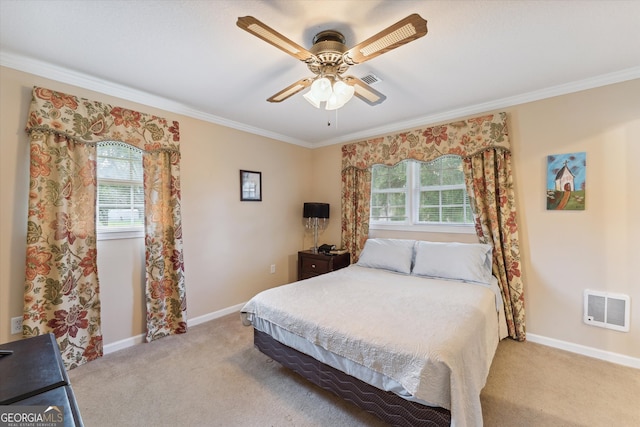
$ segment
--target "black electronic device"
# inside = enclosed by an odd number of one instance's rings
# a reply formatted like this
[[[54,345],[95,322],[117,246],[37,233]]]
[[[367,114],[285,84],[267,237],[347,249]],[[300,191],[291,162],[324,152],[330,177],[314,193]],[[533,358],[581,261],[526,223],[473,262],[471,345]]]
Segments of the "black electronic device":
[[[321,253],[326,254],[330,254],[331,251],[335,249],[335,245],[326,244],[322,244],[322,245],[318,247],[318,252]]]

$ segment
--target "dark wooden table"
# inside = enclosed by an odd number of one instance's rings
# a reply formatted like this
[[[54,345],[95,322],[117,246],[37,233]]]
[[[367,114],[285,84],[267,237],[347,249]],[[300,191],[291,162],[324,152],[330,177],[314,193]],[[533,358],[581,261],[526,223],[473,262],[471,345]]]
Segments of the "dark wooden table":
[[[0,357],[0,405],[8,405],[31,406],[37,405],[56,406],[64,412],[64,426],[84,426],[79,411],[60,353],[57,343],[53,334],[45,334],[0,345],[0,350],[12,350],[12,354]]]

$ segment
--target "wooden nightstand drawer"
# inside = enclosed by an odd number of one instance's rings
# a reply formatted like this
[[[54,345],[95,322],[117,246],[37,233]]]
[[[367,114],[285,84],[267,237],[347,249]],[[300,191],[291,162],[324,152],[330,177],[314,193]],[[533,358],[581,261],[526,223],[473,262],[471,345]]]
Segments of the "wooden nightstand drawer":
[[[337,255],[327,255],[310,251],[300,251],[298,254],[298,280],[302,280],[308,278],[320,275],[346,267],[350,264],[350,254],[348,253]]]
[[[302,257],[300,264],[302,273],[305,277],[309,277],[317,275],[326,273],[330,271],[330,260],[326,259],[311,258],[307,257]]]

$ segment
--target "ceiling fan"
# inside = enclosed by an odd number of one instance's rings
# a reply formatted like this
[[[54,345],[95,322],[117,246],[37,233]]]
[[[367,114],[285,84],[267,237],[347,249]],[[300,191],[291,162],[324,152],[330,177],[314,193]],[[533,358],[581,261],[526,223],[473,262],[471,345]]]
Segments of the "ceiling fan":
[[[345,38],[340,32],[333,30],[320,31],[314,38],[312,47],[308,50],[302,47],[252,16],[239,17],[237,21],[239,27],[305,63],[314,76],[301,79],[267,99],[270,102],[280,102],[311,86],[311,90],[303,96],[318,109],[324,103],[327,110],[339,109],[354,95],[370,105],[378,105],[387,97],[363,81],[352,75],[342,76],[351,66],[362,63],[389,51],[426,35],[428,22],[417,14],[412,14],[348,50],[345,44]]]

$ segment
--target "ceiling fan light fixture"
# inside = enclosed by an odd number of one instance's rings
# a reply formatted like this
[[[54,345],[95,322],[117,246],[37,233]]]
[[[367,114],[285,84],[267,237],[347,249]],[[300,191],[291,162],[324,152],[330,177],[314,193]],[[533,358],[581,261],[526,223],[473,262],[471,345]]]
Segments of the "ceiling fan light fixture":
[[[341,103],[335,93],[333,93],[330,97],[328,101],[326,102],[325,109],[328,110],[335,110],[341,108],[344,104],[345,103]]]
[[[334,83],[333,88],[333,92],[336,96],[339,103],[343,105],[350,101],[353,96],[356,90],[351,86],[340,80],[339,80]]]
[[[332,88],[331,81],[325,77],[317,79],[312,83],[310,93],[312,93],[315,99],[321,102],[328,100],[332,93]]]
[[[345,88],[340,91],[333,90],[334,92],[326,103],[325,108],[327,110],[334,110],[338,109],[342,107],[352,98],[355,91],[353,87],[349,86],[342,82],[338,82],[346,86]],[[335,84],[334,87],[335,90]]]
[[[321,102],[316,98],[311,90],[302,96],[308,101],[308,102],[316,108],[320,108]]]
[[[317,33],[313,40],[313,46],[308,50],[289,39],[277,31],[251,16],[238,17],[237,26],[303,62],[315,76],[311,78],[302,79],[267,99],[270,102],[280,102],[311,86],[309,91],[303,96],[315,107],[319,109],[324,102],[327,110],[337,109],[346,104],[354,95],[370,105],[377,105],[385,100],[386,96],[369,86],[369,82],[358,79],[352,76],[341,76],[352,66],[362,63],[422,37],[427,34],[427,21],[415,12],[349,49],[345,46],[345,36],[338,31],[330,29]]]

